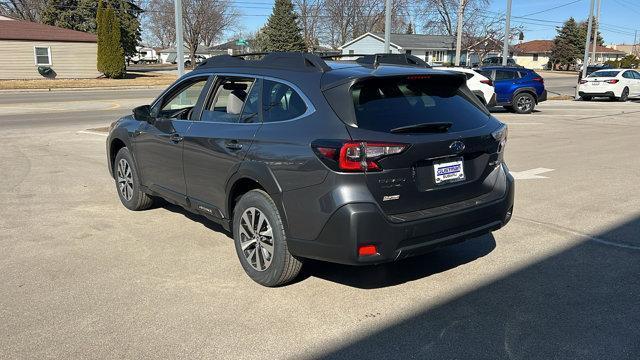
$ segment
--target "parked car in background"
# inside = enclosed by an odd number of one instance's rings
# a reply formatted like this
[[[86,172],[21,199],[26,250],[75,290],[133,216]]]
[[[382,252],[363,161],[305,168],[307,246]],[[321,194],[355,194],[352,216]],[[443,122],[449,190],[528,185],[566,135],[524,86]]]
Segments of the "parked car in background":
[[[132,211],[150,208],[156,195],[221,224],[233,237],[240,264],[251,279],[267,287],[285,284],[296,278],[306,257],[350,265],[368,265],[394,261],[486,234],[505,226],[512,216],[515,183],[503,159],[509,129],[474,99],[461,75],[411,66],[387,65],[378,67],[350,62],[324,61],[316,55],[303,53],[272,53],[257,61],[224,55],[213,57],[172,84],[151,104],[142,106],[112,124],[106,142],[109,171],[115,180],[116,190],[123,205]]]
[[[191,59],[190,55],[186,54],[185,56],[184,54],[184,66],[186,67],[190,67],[192,66]],[[195,55],[195,57],[194,57],[196,65],[201,63],[206,60],[206,57],[202,55]],[[173,64],[177,64],[177,61],[174,61]]]
[[[637,70],[623,69],[607,69],[605,70],[599,70],[592,73],[586,77],[580,80],[578,87],[578,94],[582,100],[588,101],[595,97],[607,97],[613,100],[626,101],[630,97],[635,97],[640,96],[640,74]]]
[[[523,114],[531,113],[537,104],[547,100],[547,94],[543,78],[533,70],[520,67],[484,67],[478,70],[482,75],[493,80],[496,94],[496,105],[501,106],[508,110]]]
[[[140,47],[136,47],[136,54],[127,59],[129,63],[130,62],[134,64],[153,64],[159,62],[159,57],[155,49],[148,47],[142,47],[138,46]]]
[[[502,66],[502,57],[490,57],[483,59],[481,63],[476,65],[483,67],[486,66]],[[515,61],[513,58],[507,58],[507,62],[506,66],[519,66]]]
[[[467,77],[467,86],[476,96],[482,103],[489,107],[496,106],[496,96],[493,81],[477,71],[471,69],[459,67],[439,67],[433,69],[441,70],[445,70],[462,73]]]
[[[612,67],[611,65],[607,64],[598,64],[594,65],[591,65],[587,66],[586,76],[587,74],[587,76],[596,71],[607,69],[611,69]],[[582,65],[579,66],[579,71],[582,71]]]

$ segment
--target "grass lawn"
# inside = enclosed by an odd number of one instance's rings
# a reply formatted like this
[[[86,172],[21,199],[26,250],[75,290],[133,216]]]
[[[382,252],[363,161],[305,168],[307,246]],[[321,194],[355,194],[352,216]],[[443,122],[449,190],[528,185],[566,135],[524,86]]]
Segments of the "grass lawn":
[[[161,73],[156,73],[128,72],[124,79],[109,79],[105,78],[85,79],[46,79],[24,80],[0,80],[0,90],[21,89],[43,89],[66,88],[83,88],[106,87],[154,86],[160,86],[170,84],[176,80],[176,75]]]

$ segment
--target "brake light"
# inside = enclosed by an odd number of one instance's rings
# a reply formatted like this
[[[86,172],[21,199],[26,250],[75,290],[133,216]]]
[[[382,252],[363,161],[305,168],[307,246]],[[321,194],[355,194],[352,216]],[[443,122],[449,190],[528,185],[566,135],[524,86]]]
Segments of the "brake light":
[[[321,160],[332,169],[339,171],[361,172],[362,171],[378,171],[383,170],[376,161],[388,156],[398,154],[404,151],[408,146],[404,144],[388,143],[378,143],[362,141],[353,141],[338,143],[335,141],[324,141],[320,140],[312,143],[312,147]]]
[[[609,84],[615,84],[619,82],[619,80],[617,79],[612,79],[604,81]]]
[[[493,86],[493,84],[492,80],[488,79],[484,80],[480,80],[481,83],[491,86]]]
[[[508,127],[506,124],[502,124],[502,126],[496,130],[491,133],[492,137],[499,143],[498,148],[498,152],[502,151],[506,145],[508,134]]]
[[[579,84],[584,84],[588,82],[587,80],[581,80],[580,79]]]
[[[541,77],[535,77],[531,80],[539,82],[544,84],[544,79]]]

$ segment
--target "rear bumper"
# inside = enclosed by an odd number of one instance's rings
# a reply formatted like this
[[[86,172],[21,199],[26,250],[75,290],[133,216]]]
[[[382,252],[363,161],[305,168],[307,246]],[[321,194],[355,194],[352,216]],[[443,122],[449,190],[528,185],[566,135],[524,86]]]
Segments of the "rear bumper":
[[[541,102],[546,101],[548,96],[547,90],[545,88],[542,93],[537,99],[538,103]]]
[[[392,261],[434,250],[445,245],[456,243],[488,233],[504,226],[510,219],[514,201],[514,180],[504,165],[502,175],[490,197],[486,195],[463,203],[453,204],[437,209],[422,210],[418,216],[414,213],[389,216],[384,215],[375,203],[353,203],[345,205],[336,210],[326,223],[318,238],[312,241],[307,241],[288,238],[289,251],[296,256],[352,265],[374,264]],[[358,248],[364,245],[376,245],[378,254],[358,257]]]
[[[613,91],[599,92],[591,92],[579,91],[578,94],[581,97],[585,96],[600,97],[614,97],[616,96]]]

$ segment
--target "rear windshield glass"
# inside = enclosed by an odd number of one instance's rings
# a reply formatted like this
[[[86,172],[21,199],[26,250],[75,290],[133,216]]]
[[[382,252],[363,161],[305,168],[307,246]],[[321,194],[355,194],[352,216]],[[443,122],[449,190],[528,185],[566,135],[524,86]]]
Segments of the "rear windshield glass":
[[[448,122],[452,123],[450,132],[461,131],[479,127],[486,123],[488,115],[482,105],[473,100],[459,88],[459,81],[448,76],[425,79],[397,78],[372,79],[355,84],[351,89],[357,123],[359,128],[376,131],[387,132],[391,129],[419,124],[430,123]]]
[[[616,77],[619,73],[619,71],[604,70],[600,70],[592,73],[587,77]]]

